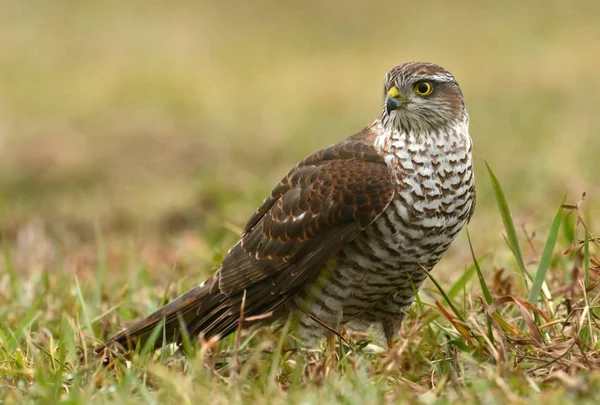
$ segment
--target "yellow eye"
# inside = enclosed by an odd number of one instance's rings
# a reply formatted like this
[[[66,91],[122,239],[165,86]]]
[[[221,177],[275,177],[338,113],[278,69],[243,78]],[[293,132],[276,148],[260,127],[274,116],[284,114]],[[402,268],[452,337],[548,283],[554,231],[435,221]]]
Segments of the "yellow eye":
[[[417,95],[422,96],[426,96],[430,95],[433,91],[433,86],[431,82],[427,81],[421,81],[423,82],[418,82],[414,87],[414,91]]]

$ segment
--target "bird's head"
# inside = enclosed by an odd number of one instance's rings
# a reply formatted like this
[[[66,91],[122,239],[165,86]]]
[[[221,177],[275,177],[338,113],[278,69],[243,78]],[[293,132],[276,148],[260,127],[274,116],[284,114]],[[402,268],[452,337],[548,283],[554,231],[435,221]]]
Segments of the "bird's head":
[[[393,68],[386,76],[384,86],[384,105],[382,115],[382,122],[386,127],[400,131],[419,132],[441,131],[455,126],[467,118],[462,92],[453,75],[440,66],[434,64],[421,62],[408,62]]]

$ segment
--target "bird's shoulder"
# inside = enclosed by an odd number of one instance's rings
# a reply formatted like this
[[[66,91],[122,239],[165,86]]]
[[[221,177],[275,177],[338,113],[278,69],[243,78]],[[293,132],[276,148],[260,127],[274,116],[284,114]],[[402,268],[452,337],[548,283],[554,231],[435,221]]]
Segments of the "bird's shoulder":
[[[319,270],[325,262],[353,239],[382,213],[394,197],[395,189],[390,171],[382,158],[374,148],[373,134],[366,128],[355,135],[312,154],[295,166],[277,185],[249,220],[238,243],[230,251],[223,261],[219,285],[222,291],[234,292],[268,278],[275,276],[284,289],[296,286],[309,278],[310,273]]]
[[[323,199],[326,194],[288,193],[293,189],[319,190],[323,192],[328,191],[339,197],[343,195],[356,195],[376,192],[367,186],[378,186],[382,196],[393,194],[393,183],[391,173],[383,158],[377,151],[374,146],[376,134],[370,127],[366,127],[357,133],[337,143],[312,153],[289,171],[281,180],[248,221],[244,229],[244,234],[250,232],[256,225],[273,207],[275,203],[285,197],[299,201],[309,199]],[[296,210],[311,211],[302,209],[303,206],[296,206]],[[317,209],[314,215],[323,213]]]

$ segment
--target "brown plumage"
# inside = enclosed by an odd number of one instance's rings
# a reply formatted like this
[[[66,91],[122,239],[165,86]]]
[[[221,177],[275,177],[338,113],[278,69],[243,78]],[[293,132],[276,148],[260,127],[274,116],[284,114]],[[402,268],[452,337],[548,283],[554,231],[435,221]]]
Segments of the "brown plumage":
[[[244,315],[248,317],[271,314],[269,320],[281,319],[296,313],[301,335],[310,342],[325,335],[326,331],[306,314],[312,314],[335,329],[344,324],[351,326],[380,326],[389,342],[396,335],[405,311],[426,276],[421,267],[431,270],[462,226],[467,222],[474,208],[474,181],[471,162],[471,142],[468,133],[468,120],[461,91],[452,75],[437,65],[414,62],[398,66],[387,74],[385,84],[385,106],[380,118],[350,138],[310,155],[287,174],[249,220],[238,243],[230,249],[217,273],[203,283],[108,340],[105,346],[120,345],[130,350],[139,340],[143,341],[165,319],[163,335],[169,341],[181,341],[182,324],[189,336],[224,337],[237,329],[244,293],[245,297]]]

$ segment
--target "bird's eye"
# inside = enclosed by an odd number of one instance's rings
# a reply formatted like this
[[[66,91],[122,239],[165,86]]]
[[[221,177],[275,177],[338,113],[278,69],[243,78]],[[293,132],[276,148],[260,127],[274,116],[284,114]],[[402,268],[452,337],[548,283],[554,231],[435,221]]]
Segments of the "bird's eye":
[[[430,95],[433,91],[433,86],[431,82],[427,81],[424,81],[417,83],[414,88],[414,91],[417,95],[422,96],[426,96]]]

